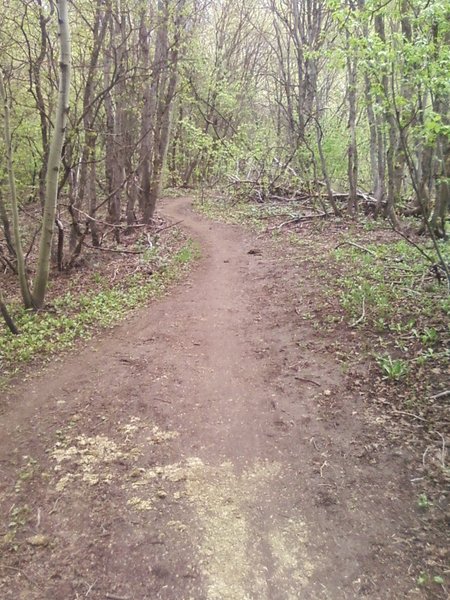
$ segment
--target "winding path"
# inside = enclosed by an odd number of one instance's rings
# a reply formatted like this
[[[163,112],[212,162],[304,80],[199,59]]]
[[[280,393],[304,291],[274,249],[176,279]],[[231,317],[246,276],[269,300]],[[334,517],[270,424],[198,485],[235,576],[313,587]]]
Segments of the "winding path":
[[[131,320],[29,381],[17,385],[2,417],[0,451],[8,475],[1,480],[1,501],[20,546],[17,555],[5,551],[0,560],[0,597],[6,600],[126,599],[131,600],[339,600],[360,598],[379,600],[418,598],[401,553],[411,518],[403,514],[404,474],[402,458],[365,452],[365,423],[357,401],[347,389],[342,371],[331,350],[333,342],[308,317],[317,300],[299,250],[282,250],[236,226],[213,223],[191,212],[188,198],[166,201],[164,214],[179,221],[201,246],[203,256],[187,280],[162,299],[135,314]]]

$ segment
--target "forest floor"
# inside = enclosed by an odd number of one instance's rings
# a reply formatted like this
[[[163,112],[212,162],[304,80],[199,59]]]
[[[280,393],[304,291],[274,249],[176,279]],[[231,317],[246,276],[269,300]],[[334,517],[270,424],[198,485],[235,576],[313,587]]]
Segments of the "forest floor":
[[[368,410],[359,383],[371,374],[363,359],[349,372],[336,357],[336,335],[342,352],[353,347],[358,332],[351,328],[327,329],[317,281],[301,247],[282,245],[239,226],[217,223],[192,212],[188,198],[167,200],[163,212],[174,221],[182,220],[186,232],[200,244],[202,255],[195,269],[168,295],[136,313],[127,320],[26,381],[17,381],[3,400],[0,427],[0,535],[0,598],[19,600],[109,599],[114,600],[350,600],[356,598],[383,600],[445,597],[440,571],[424,571],[423,556],[430,545],[436,570],[445,532],[425,530],[414,484],[414,450],[386,440],[385,420]]]

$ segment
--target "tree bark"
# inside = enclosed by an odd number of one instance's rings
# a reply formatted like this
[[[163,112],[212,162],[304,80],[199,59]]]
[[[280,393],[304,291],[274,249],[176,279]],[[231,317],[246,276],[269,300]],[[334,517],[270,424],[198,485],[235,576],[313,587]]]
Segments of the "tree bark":
[[[62,150],[65,138],[69,104],[71,64],[70,32],[68,14],[68,0],[59,0],[57,4],[58,16],[58,26],[60,42],[60,64],[58,98],[56,113],[55,126],[49,152],[46,185],[46,193],[38,260],[33,292],[33,301],[37,308],[42,307],[47,289],[50,266],[50,259],[57,203],[58,187],[58,180]]]
[[[2,294],[2,292],[0,289],[0,311],[8,328],[13,335],[19,335],[19,331],[12,318],[9,313]]]
[[[15,257],[15,252],[14,245],[11,232],[11,227],[9,218],[5,203],[2,192],[2,186],[4,182],[0,181],[0,221],[1,221],[6,242],[9,252],[12,257]]]
[[[163,168],[166,160],[171,123],[172,106],[172,102],[176,87],[178,77],[175,69],[170,77],[167,94],[161,104],[158,114],[158,133],[155,145],[150,190],[146,212],[144,214],[144,222],[148,223],[153,216],[157,201],[161,192]]]
[[[13,225],[14,247],[17,260],[17,268],[21,292],[23,301],[26,308],[33,308],[34,304],[30,290],[27,275],[19,222],[19,214],[13,160],[13,154],[12,141],[10,127],[10,112],[9,103],[6,91],[3,74],[0,74],[0,97],[3,107],[4,135],[8,176],[10,190],[11,208]]]
[[[96,73],[98,65],[100,52],[102,47],[108,26],[110,14],[105,15],[102,0],[97,0],[97,3],[93,27],[93,47],[90,58],[83,96],[82,112],[82,119],[84,134],[84,143],[80,161],[77,193],[73,203],[75,210],[72,211],[72,225],[70,242],[71,252],[76,247],[78,238],[81,234],[79,223],[79,214],[78,210],[82,209],[85,198],[87,197],[90,208],[92,204],[90,194],[95,193],[92,187],[92,169],[95,173],[95,154],[97,138],[97,133],[95,129],[95,123],[98,112],[94,111],[93,100]],[[91,226],[91,232],[94,237],[94,231]]]
[[[349,42],[350,33],[347,30],[347,65],[348,87],[348,100],[349,104],[348,121],[349,134],[348,153],[348,173],[349,187],[348,210],[349,215],[355,216],[357,211],[357,197],[358,175],[358,157],[356,123],[357,111],[357,93],[356,89],[357,81],[357,76],[356,57],[352,55]]]
[[[387,193],[385,214],[391,221],[395,227],[399,228],[400,224],[395,209],[396,198],[395,193],[395,168],[396,152],[398,147],[397,128],[392,105],[393,100],[390,95],[389,88],[389,79],[387,74],[384,70],[381,77],[381,83],[384,95],[385,111],[385,117],[388,127],[388,138],[389,142],[386,155],[387,179]],[[374,19],[375,31],[382,42],[386,43],[384,19],[383,15],[377,14]]]

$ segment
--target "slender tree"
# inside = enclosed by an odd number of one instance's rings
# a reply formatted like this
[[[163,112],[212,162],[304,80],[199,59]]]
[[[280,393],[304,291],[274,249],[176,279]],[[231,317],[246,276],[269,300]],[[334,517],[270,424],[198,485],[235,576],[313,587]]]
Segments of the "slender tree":
[[[38,309],[43,305],[49,277],[51,248],[56,214],[58,187],[58,177],[61,164],[61,155],[64,143],[69,106],[71,63],[70,33],[67,0],[58,0],[57,6],[58,16],[58,29],[60,41],[60,74],[58,98],[53,136],[50,146],[48,159],[45,202],[43,214],[42,229],[36,275],[33,290],[33,302]]]

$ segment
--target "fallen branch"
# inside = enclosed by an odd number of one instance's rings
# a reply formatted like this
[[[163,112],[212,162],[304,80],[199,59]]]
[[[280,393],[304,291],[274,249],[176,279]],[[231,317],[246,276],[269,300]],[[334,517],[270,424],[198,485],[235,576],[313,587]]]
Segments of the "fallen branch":
[[[379,399],[378,398],[378,402],[383,404],[389,406],[394,414],[403,415],[411,417],[426,423],[427,421],[425,418],[410,412],[402,411],[396,409],[392,407],[392,405],[390,402]]]
[[[349,241],[344,241],[339,244],[334,248],[337,249],[345,245],[349,245],[359,249],[367,253],[376,258],[378,258],[376,254],[376,253],[369,249],[356,243]]]
[[[304,382],[310,383],[319,387],[321,387],[321,384],[313,380],[305,378],[298,376],[293,377],[297,380]]]
[[[426,423],[427,421],[427,419],[413,413],[408,412],[404,411],[400,411],[395,409],[392,409],[395,414],[403,415],[408,416],[415,419],[419,420]]]
[[[83,245],[91,249],[92,249],[104,252],[116,253],[123,254],[140,255],[144,254],[146,250],[138,251],[125,250],[117,249],[106,248],[100,247],[96,247],[85,242],[84,241]]]
[[[11,260],[5,255],[1,246],[0,247],[0,261],[7,267],[15,274],[17,274],[17,269]]]
[[[317,218],[323,218],[327,216],[325,213],[317,213],[319,214],[309,215],[301,215],[299,216],[284,222],[276,226],[270,228],[267,230],[271,231],[275,229],[280,229],[285,226],[291,224],[298,223],[304,221],[311,220]]]
[[[421,255],[431,263],[430,269],[432,269],[440,285],[442,278],[438,268],[441,268],[445,274],[447,281],[448,288],[450,291],[450,266],[445,262],[433,231],[427,219],[425,221],[426,226],[429,231],[434,247],[436,253],[439,260],[437,264],[435,263],[434,258],[426,252],[416,243],[412,240],[407,235],[397,228],[391,223],[393,231],[398,234],[417,250]]]
[[[125,224],[119,224],[107,223],[109,222],[94,217],[90,215],[84,211],[74,206],[70,206],[71,210],[75,211],[86,218],[88,221],[97,223],[111,228],[122,229],[127,229],[148,227],[148,224],[133,224],[129,225]]]
[[[0,568],[2,568],[10,570],[18,573],[24,577],[27,581],[39,589],[43,589],[38,585],[40,584],[37,583],[23,571],[21,569],[11,566],[3,564],[0,564]]]
[[[446,390],[444,391],[439,393],[435,395],[430,397],[430,400],[434,400],[450,396],[450,390]]]
[[[184,222],[185,221],[181,220],[177,222],[160,228],[155,231],[154,233],[157,234],[174,227]]]
[[[445,461],[446,453],[446,445],[445,438],[440,432],[436,431],[435,433],[440,436],[441,440],[442,440],[441,459],[442,468],[445,469],[446,465]]]
[[[2,315],[8,328],[14,336],[15,335],[19,335],[19,331],[9,313],[3,298],[2,292],[0,290],[0,312]]]
[[[355,327],[362,322],[365,318],[366,313],[365,308],[365,296],[363,297],[362,306],[362,314],[360,318],[356,321],[354,323],[350,324],[350,327],[353,328]]]

